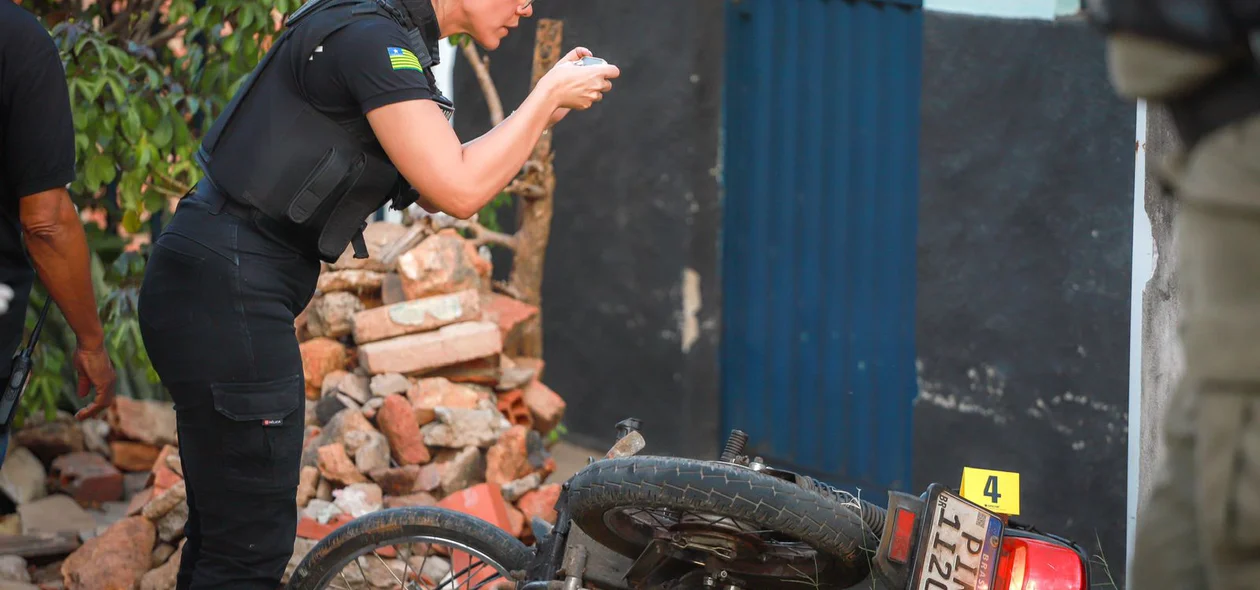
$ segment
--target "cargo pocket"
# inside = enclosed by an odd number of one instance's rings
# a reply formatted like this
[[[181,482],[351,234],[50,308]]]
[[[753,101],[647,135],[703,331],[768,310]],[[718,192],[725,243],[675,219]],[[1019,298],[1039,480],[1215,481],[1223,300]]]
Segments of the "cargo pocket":
[[[1201,395],[1198,430],[1199,442],[1198,454],[1201,509],[1204,512],[1204,529],[1210,548],[1222,555],[1260,552],[1260,396],[1256,393],[1214,392]]]
[[[304,412],[298,410],[303,407],[304,391],[302,374],[271,381],[218,383],[211,386],[215,410],[225,419],[221,436],[223,484],[228,488],[246,491],[282,491],[296,488],[299,480],[300,460],[304,431]]]

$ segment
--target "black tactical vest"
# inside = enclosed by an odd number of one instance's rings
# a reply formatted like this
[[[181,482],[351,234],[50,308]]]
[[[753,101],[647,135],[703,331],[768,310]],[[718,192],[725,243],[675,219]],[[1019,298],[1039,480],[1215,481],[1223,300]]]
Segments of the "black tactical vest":
[[[348,244],[353,244],[356,259],[368,256],[361,237],[368,216],[392,200],[394,209],[402,209],[414,202],[417,196],[386,155],[363,116],[340,122],[313,107],[306,94],[304,82],[305,63],[326,38],[360,18],[388,18],[404,27],[433,89],[437,86],[431,70],[437,39],[424,39],[406,11],[387,0],[311,0],[288,18],[283,32],[210,129],[195,157],[208,178],[227,198],[256,209],[272,223],[284,226],[287,241],[308,252],[313,247],[323,261],[334,262],[344,253]],[[430,37],[436,37],[436,23],[425,23]]]

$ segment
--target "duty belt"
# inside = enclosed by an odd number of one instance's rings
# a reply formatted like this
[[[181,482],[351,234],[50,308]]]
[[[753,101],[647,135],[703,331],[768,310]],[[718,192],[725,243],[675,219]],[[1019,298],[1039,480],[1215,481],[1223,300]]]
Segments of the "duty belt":
[[[225,213],[251,223],[258,230],[285,246],[303,255],[310,256],[314,248],[315,237],[295,226],[278,222],[268,217],[254,207],[226,196],[208,177],[204,177],[197,185],[194,191],[197,199],[207,204],[215,214]],[[362,240],[361,235],[357,240]]]

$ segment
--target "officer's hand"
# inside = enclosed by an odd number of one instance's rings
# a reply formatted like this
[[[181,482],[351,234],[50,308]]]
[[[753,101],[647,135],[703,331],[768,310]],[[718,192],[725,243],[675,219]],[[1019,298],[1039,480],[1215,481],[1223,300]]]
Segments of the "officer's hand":
[[[583,57],[592,56],[589,50],[579,47],[570,52],[551,69],[539,82],[539,87],[545,90],[556,101],[558,109],[563,108],[585,110],[602,99],[604,94],[613,88],[610,80],[620,76],[620,69],[610,64],[581,66],[575,63]]]
[[[95,349],[76,348],[74,355],[74,363],[78,376],[78,396],[86,399],[93,385],[96,389],[96,396],[92,403],[78,412],[75,417],[80,421],[97,415],[114,404],[116,375],[110,359],[103,346]]]

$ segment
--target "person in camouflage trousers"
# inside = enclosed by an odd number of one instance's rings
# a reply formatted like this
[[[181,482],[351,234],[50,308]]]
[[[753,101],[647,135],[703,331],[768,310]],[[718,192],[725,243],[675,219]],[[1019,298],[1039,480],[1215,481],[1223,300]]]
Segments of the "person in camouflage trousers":
[[[1161,461],[1149,495],[1140,502],[1129,586],[1135,589],[1227,589],[1260,588],[1260,81],[1255,60],[1244,41],[1216,51],[1157,37],[1112,29],[1107,34],[1107,62],[1112,85],[1122,98],[1141,99],[1169,109],[1184,146],[1155,169],[1163,185],[1179,206],[1174,222],[1175,275],[1182,302],[1179,334],[1183,345],[1186,371],[1163,418]],[[1154,5],[1159,1],[1130,0],[1130,4]]]

